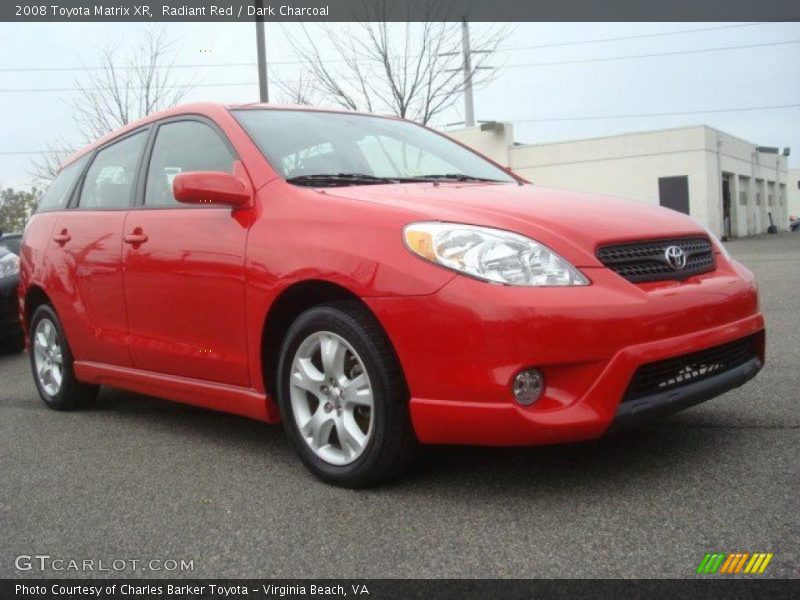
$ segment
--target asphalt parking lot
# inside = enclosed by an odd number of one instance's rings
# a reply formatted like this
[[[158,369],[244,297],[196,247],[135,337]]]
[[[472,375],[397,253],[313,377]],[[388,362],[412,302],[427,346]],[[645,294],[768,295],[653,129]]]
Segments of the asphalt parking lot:
[[[773,552],[775,556],[764,576],[799,577],[800,568],[800,235],[784,234],[731,242],[728,249],[758,275],[768,330],[768,364],[753,383],[644,429],[586,444],[524,449],[429,448],[416,470],[403,481],[369,491],[347,491],[323,485],[308,475],[291,451],[280,428],[106,388],[94,409],[63,414],[47,410],[34,391],[25,354],[0,357],[0,577],[83,575],[75,572],[17,571],[14,564],[17,555],[44,554],[66,559],[192,559],[193,572],[107,572],[94,575],[233,577],[691,577],[706,552]]]

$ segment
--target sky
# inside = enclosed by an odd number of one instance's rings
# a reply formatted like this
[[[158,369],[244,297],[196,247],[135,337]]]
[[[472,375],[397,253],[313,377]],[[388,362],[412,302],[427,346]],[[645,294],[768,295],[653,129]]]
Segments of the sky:
[[[790,168],[800,167],[800,53],[800,23],[523,23],[514,25],[489,64],[497,68],[492,79],[475,91],[475,112],[478,119],[513,122],[516,142],[539,143],[705,124],[762,146],[791,147]],[[77,143],[85,137],[74,127],[71,103],[77,96],[73,89],[84,75],[79,68],[98,64],[99,49],[111,42],[127,45],[138,39],[143,24],[66,23],[1,23],[0,36],[0,186],[30,186],[32,155],[60,138]],[[206,65],[176,70],[176,82],[192,81],[196,84],[184,101],[250,102],[259,99],[255,66],[213,67],[214,63],[255,63],[255,26],[251,23],[169,23],[168,35],[175,43],[177,64]],[[294,79],[302,75],[287,37],[298,34],[297,25],[286,26],[267,24],[267,54],[272,78]],[[458,102],[431,124],[441,127],[463,119],[463,102]],[[471,23],[472,37],[478,37],[491,25]],[[722,112],[732,108],[785,106],[795,107]],[[65,68],[73,70],[41,71],[36,68]],[[734,49],[694,52],[725,47]]]

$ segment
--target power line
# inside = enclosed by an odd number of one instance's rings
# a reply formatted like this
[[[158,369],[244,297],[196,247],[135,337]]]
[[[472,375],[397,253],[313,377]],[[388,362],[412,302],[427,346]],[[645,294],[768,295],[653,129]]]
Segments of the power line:
[[[0,151],[0,156],[27,155],[59,154],[73,152],[73,150],[61,149],[63,150],[52,150],[30,151]]]
[[[610,57],[600,57],[585,59],[516,64],[506,65],[500,68],[520,68],[550,66],[556,66],[574,64],[581,64],[636,59],[693,54],[732,50],[785,45],[800,43],[800,40],[790,40],[786,41],[741,45],[699,49],[632,55],[625,55]]]
[[[61,66],[57,67],[20,67],[0,68],[0,72],[49,72],[88,71],[101,71],[106,69],[106,67],[100,66]],[[158,65],[154,67],[157,69],[172,69],[228,67],[233,67],[256,66],[256,62],[238,62],[236,63],[192,63],[168,65]],[[140,65],[121,65],[113,67],[117,70],[133,70],[143,67]]]
[[[499,48],[498,51],[514,51],[558,47],[597,43],[601,43],[658,37],[729,29],[758,26],[770,25],[775,23],[761,22],[708,27],[660,32],[633,35],[591,39],[587,40],[549,43],[535,45]]]
[[[16,89],[0,89],[0,93],[29,93],[46,92],[50,93],[57,92],[90,91],[109,91],[113,89],[109,87],[94,87],[88,88],[72,87],[68,88],[38,88]],[[159,86],[163,89],[190,88],[205,87],[228,87],[258,85],[258,81],[249,81],[247,82],[230,82],[191,84],[176,84]],[[141,86],[119,86],[123,89],[129,90],[136,89],[145,89]]]
[[[502,69],[541,67],[614,61],[694,54],[722,51],[787,45],[800,43],[800,40],[789,40],[787,41],[698,49],[657,53],[606,57],[561,61],[554,61],[505,65]],[[112,89],[99,87],[93,88],[66,87],[62,88],[36,88],[0,89],[0,93],[22,93],[90,91],[100,91]],[[189,85],[185,84],[165,85],[164,88],[201,87],[229,87],[258,85],[258,82],[246,81],[248,82],[231,82],[209,83]],[[355,77],[339,77],[343,80],[357,79]],[[137,86],[132,86],[125,89],[144,89]],[[291,83],[291,80],[283,80],[276,83]]]
[[[796,108],[800,108],[800,103],[795,104],[769,105],[715,109],[688,111],[680,111],[649,113],[610,115],[582,116],[558,117],[533,118],[523,119],[510,119],[510,121],[515,123],[536,122],[581,121],[593,120],[616,119],[639,118],[667,116],[673,116],[736,112]]]
[[[800,108],[800,103],[796,104],[766,105],[747,107],[739,107],[690,111],[679,111],[652,113],[645,113],[618,115],[577,116],[563,117],[515,119],[510,120],[515,123],[538,122],[573,121],[637,118],[704,114],[781,109]],[[72,151],[67,149],[55,149],[53,150],[27,151],[0,151],[0,156],[57,154]]]
[[[510,52],[526,50],[610,42],[668,36],[755,26],[773,25],[776,23],[758,22],[750,23],[678,30],[634,35],[540,44],[536,45],[503,47],[497,48],[496,52]],[[97,66],[53,66],[51,67],[6,67],[0,68],[0,72],[51,72],[92,71],[103,70],[107,67]],[[257,66],[256,62],[227,62],[225,63],[184,63],[155,66],[159,69],[188,69],[209,68],[248,67]],[[304,64],[303,60],[279,60],[270,61],[271,65],[291,65]],[[123,65],[114,68],[121,70],[132,70],[141,67],[137,65]],[[323,61],[327,63],[347,62],[343,59],[331,59]]]

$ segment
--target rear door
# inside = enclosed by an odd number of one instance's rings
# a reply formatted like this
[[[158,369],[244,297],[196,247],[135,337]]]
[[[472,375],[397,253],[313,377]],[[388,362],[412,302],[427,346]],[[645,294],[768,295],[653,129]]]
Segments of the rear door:
[[[48,255],[53,269],[48,290],[63,322],[76,359],[130,367],[131,361],[126,345],[127,319],[122,268],[122,233],[126,215],[134,200],[137,175],[148,135],[147,128],[132,133],[101,148],[93,156],[68,210],[59,213],[52,234],[52,240]]]
[[[196,171],[232,171],[238,156],[222,132],[211,122],[200,117],[181,117],[159,123],[150,144],[149,161],[144,167],[137,206],[128,214],[124,227],[123,256],[131,354],[134,366],[144,370],[240,386],[249,386],[249,378],[245,324],[244,258],[251,209],[234,209],[214,205],[202,206],[180,204],[173,197],[172,180],[178,173]]]

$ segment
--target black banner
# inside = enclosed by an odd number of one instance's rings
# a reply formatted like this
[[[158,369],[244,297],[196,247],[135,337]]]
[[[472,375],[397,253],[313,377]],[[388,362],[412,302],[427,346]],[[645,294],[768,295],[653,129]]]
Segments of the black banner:
[[[53,580],[0,580],[0,598],[19,600],[135,599],[140,600],[174,599],[298,600],[302,599],[327,600],[352,599],[387,600],[461,600],[490,598],[494,599],[529,600],[536,598],[595,598],[633,600],[641,598],[648,600],[686,598],[771,599],[796,598],[800,589],[796,581],[782,580],[712,578],[689,580],[396,580],[86,580],[73,579]]]
[[[647,21],[800,21],[800,3],[795,0],[663,0],[322,0],[158,0],[110,0],[4,0],[0,5],[0,21],[15,22],[57,22],[86,21],[109,22],[228,21],[252,21],[258,16],[267,21],[458,21],[464,19],[475,22],[617,21],[624,22]]]

